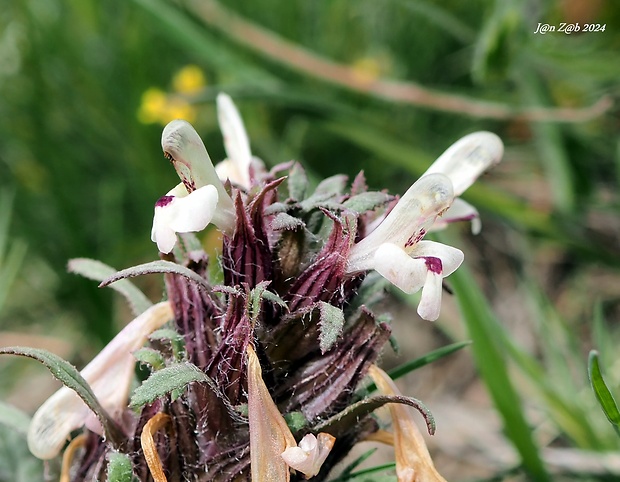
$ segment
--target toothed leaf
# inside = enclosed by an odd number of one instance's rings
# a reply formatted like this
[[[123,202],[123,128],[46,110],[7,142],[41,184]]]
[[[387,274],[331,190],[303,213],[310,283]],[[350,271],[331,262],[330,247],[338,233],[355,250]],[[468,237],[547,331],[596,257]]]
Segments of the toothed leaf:
[[[213,383],[210,378],[194,365],[189,363],[181,363],[167,367],[155,372],[146,380],[140,386],[135,389],[130,401],[130,407],[135,409],[150,403],[176,390],[183,389],[193,382],[206,382],[211,386]]]
[[[207,281],[195,272],[179,264],[163,260],[159,260],[131,267],[120,271],[108,277],[100,283],[99,287],[104,287],[124,279],[148,274],[165,273],[177,274],[189,279],[210,290],[211,288]]]
[[[165,360],[161,353],[156,350],[149,348],[141,348],[133,353],[134,358],[139,362],[145,364],[149,365],[153,370],[159,370],[165,367]]]

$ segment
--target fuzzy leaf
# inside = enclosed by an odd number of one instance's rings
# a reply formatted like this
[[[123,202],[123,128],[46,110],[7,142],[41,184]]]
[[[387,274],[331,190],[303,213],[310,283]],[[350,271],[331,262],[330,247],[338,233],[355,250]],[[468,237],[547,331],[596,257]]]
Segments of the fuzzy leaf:
[[[175,359],[180,360],[185,350],[185,341],[183,336],[174,330],[169,328],[163,328],[158,330],[157,330],[149,335],[149,340],[169,340],[173,353]]]
[[[343,203],[346,208],[361,214],[362,213],[372,210],[389,202],[393,198],[389,194],[381,192],[370,191],[372,192],[366,192],[353,196]]]
[[[143,382],[142,385],[136,388],[131,398],[130,407],[135,409],[150,403],[166,395],[174,390],[183,389],[192,382],[206,382],[211,386],[213,383],[210,378],[194,365],[189,363],[182,363],[170,366],[155,372],[150,375],[148,379]]]
[[[274,215],[288,211],[289,207],[290,206],[286,204],[281,202],[275,202],[263,208],[263,215],[265,216]]]
[[[435,430],[435,421],[429,409],[420,401],[414,398],[398,395],[382,395],[365,399],[351,405],[339,413],[314,427],[312,431],[329,433],[337,438],[348,431],[353,426],[377,409],[388,403],[399,403],[411,406],[418,410],[422,415],[425,421],[429,434],[434,434]]]
[[[325,202],[342,193],[346,185],[347,179],[347,175],[335,175],[324,180],[318,185],[314,193],[308,198],[300,203],[301,208],[306,212],[319,207],[339,208],[341,205],[334,203]]]
[[[146,347],[138,350],[133,353],[134,358],[139,362],[145,364],[149,365],[154,370],[160,370],[165,366],[165,362],[164,358],[160,352],[151,348],[146,348]]]
[[[344,191],[348,178],[345,174],[338,174],[325,179],[321,181],[315,190],[312,196],[321,196],[325,198],[331,197],[340,194]]]
[[[284,230],[295,231],[304,227],[305,227],[305,223],[300,219],[283,212],[276,215],[273,220],[271,224],[271,228],[275,231],[282,231]]]
[[[343,311],[339,308],[325,302],[318,302],[320,333],[319,338],[321,351],[323,354],[330,349],[341,335],[345,319]]]
[[[604,380],[600,369],[598,351],[592,350],[589,355],[588,366],[588,372],[592,388],[599,403],[609,421],[617,430],[620,425],[620,412],[616,402],[611,392],[607,386]]]
[[[0,424],[7,426],[21,435],[26,436],[30,422],[30,418],[26,413],[15,407],[0,400]]]
[[[271,291],[267,290],[266,290],[262,293],[262,297],[266,300],[278,305],[287,310],[288,310],[288,306],[286,302],[279,296],[275,293]]]
[[[283,415],[288,426],[292,433],[295,433],[304,428],[308,425],[308,421],[301,411],[294,411]]]
[[[99,282],[103,281],[117,272],[116,269],[99,261],[85,258],[78,258],[68,261],[68,271]],[[122,280],[110,287],[117,291],[125,297],[129,303],[134,315],[138,315],[150,308],[153,304],[133,283],[127,280]]]
[[[133,478],[133,473],[131,460],[128,455],[115,452],[110,454],[107,470],[107,480],[110,482],[132,482]]]
[[[176,331],[172,329],[166,328],[156,330],[149,335],[149,339],[154,340],[169,340],[173,342],[183,342],[183,336]]]
[[[299,163],[295,163],[289,173],[288,180],[288,184],[289,196],[293,199],[299,201],[304,200],[309,184],[305,171]]]
[[[102,424],[104,432],[115,448],[119,448],[122,443],[123,437],[117,426],[100,404],[89,385],[74,366],[60,357],[46,350],[23,347],[8,347],[0,349],[0,354],[10,354],[32,358],[38,361],[48,368],[52,375],[69,388],[75,391],[84,402],[94,413]]]
[[[104,287],[123,279],[133,277],[157,273],[166,273],[177,274],[185,277],[208,289],[211,288],[207,281],[195,272],[179,264],[163,260],[159,260],[131,267],[120,271],[108,277],[100,283],[99,287]]]

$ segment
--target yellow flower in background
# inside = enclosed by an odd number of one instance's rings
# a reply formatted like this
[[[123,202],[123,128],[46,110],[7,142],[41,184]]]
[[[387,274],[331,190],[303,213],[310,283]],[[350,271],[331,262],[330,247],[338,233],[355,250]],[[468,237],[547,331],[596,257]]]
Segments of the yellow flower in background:
[[[140,122],[146,124],[158,123],[164,125],[175,119],[183,119],[189,122],[194,122],[197,116],[197,109],[184,97],[199,92],[206,84],[206,79],[201,69],[194,65],[188,65],[179,70],[172,79],[173,93],[168,93],[156,87],[148,88],[143,94],[137,115]]]
[[[173,88],[175,92],[183,94],[195,94],[205,87],[206,83],[206,79],[202,70],[197,65],[187,65],[178,71],[173,78]]]

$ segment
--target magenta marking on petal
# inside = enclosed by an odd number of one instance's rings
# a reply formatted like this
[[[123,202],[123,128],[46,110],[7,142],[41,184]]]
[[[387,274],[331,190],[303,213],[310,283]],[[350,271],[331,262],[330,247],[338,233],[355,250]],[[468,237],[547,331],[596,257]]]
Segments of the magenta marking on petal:
[[[425,235],[426,234],[426,230],[424,229],[420,229],[420,230],[413,233],[408,239],[405,243],[404,247],[407,248],[413,246],[419,242]]]
[[[442,262],[440,258],[432,257],[423,257],[427,266],[428,270],[436,274],[441,274],[443,270]]]
[[[171,196],[167,195],[163,196],[156,201],[155,207],[164,207],[171,203],[173,201],[174,197],[175,196]]]

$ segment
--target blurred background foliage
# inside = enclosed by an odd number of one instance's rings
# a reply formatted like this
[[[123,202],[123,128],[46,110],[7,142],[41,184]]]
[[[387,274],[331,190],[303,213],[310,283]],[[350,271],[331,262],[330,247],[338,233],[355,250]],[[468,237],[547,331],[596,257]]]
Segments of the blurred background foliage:
[[[450,234],[464,249],[470,274],[454,282],[463,314],[475,320],[486,316],[491,322],[479,336],[490,336],[510,362],[508,371],[482,376],[492,394],[493,377],[508,376],[519,392],[538,444],[594,450],[618,449],[618,440],[587,387],[586,352],[596,345],[613,390],[620,380],[615,347],[620,310],[619,196],[620,166],[620,6],[612,0],[475,1],[371,0],[240,0],[218,3],[209,0],[97,2],[93,0],[3,0],[0,21],[0,343],[44,346],[81,364],[110,339],[127,316],[111,293],[65,271],[68,258],[93,257],[120,269],[157,257],[149,237],[153,203],[178,182],[158,144],[163,124],[178,116],[193,121],[215,162],[225,157],[213,102],[218,91],[230,93],[243,113],[254,153],[271,166],[292,159],[301,160],[315,179],[342,172],[352,176],[364,169],[370,188],[402,193],[444,149],[464,134],[477,130],[495,131],[506,143],[505,160],[464,196],[481,210],[484,232],[474,239],[463,228]],[[416,330],[432,330],[435,342],[474,337],[450,303],[435,328],[421,328],[419,320],[409,320],[402,334],[423,340]],[[605,31],[535,34],[539,22],[559,27],[562,22],[604,24]],[[2,360],[2,392],[16,398],[16,375],[33,367]],[[146,278],[137,282],[155,300],[162,295],[160,280]],[[430,383],[416,382],[420,390],[454,383],[461,373]],[[412,318],[406,300],[400,299],[394,310]],[[486,296],[480,300],[465,288],[476,282]],[[485,353],[478,352],[476,363],[485,365]],[[593,330],[594,308],[598,306],[597,329]],[[482,315],[466,307],[487,307]]]

